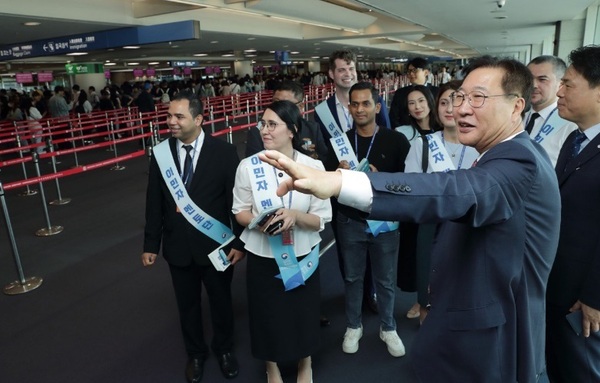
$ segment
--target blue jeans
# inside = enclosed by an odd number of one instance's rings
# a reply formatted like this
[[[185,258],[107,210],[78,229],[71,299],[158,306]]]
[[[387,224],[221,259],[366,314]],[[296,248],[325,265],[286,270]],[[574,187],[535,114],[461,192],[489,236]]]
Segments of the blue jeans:
[[[398,256],[399,234],[397,230],[380,234],[376,237],[366,231],[367,223],[351,219],[339,212],[337,213],[338,241],[337,246],[340,248],[344,262],[345,301],[347,322],[347,327],[355,329],[359,328],[361,324],[363,293],[363,283],[367,260],[367,254],[370,254],[370,258],[373,277],[377,293],[377,306],[383,331],[389,331],[397,329],[394,317],[394,307]]]

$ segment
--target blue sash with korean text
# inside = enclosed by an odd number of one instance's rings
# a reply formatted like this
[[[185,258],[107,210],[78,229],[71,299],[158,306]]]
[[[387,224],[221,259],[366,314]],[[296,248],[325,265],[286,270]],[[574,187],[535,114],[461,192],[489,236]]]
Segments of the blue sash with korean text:
[[[557,112],[557,108],[554,108],[544,122],[541,129],[536,135],[533,140],[540,144],[544,139],[550,136],[554,133],[559,130],[560,127],[568,123],[570,121],[565,120],[559,116]]]
[[[429,153],[429,163],[434,173],[435,172],[447,172],[451,170],[456,170],[454,163],[452,162],[448,153],[441,139],[437,136],[433,134],[429,134],[425,136],[428,141]],[[462,154],[464,157],[464,150]],[[462,163],[462,157],[461,160]]]
[[[315,107],[315,111],[319,116],[327,131],[331,136],[330,141],[333,149],[339,162],[343,160],[347,161],[351,170],[356,170],[359,163],[352,148],[347,136],[337,124],[328,106],[326,100]]]
[[[178,172],[169,145],[169,141],[166,140],[154,147],[153,152],[162,176],[166,183],[168,189],[181,213],[186,220],[200,232],[221,245],[212,252],[214,253],[220,250],[235,238],[235,236],[229,227],[207,214],[197,206],[190,197]]]
[[[272,252],[281,274],[274,276],[282,279],[286,292],[304,284],[307,279],[313,274],[319,263],[319,245],[315,246],[309,254],[300,262],[297,261],[293,245],[284,245],[281,234],[273,236],[267,235]],[[251,182],[253,198],[257,208],[263,210],[274,206],[274,202],[279,198],[276,194],[277,182],[276,175],[271,166],[266,166],[256,155],[249,157],[250,164],[248,171]]]

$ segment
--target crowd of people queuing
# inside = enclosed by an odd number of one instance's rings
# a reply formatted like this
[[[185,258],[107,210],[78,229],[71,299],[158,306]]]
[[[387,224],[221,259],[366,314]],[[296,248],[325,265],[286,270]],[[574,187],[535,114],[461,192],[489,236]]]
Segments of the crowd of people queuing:
[[[183,80],[137,81],[126,81],[120,85],[116,84],[109,85],[97,90],[93,85],[86,89],[82,89],[75,83],[71,88],[59,85],[53,88],[45,86],[36,87],[28,91],[17,91],[17,89],[0,89],[0,120],[20,121],[28,118],[28,110],[30,102],[42,117],[53,117],[57,115],[63,115],[68,107],[68,113],[88,113],[94,110],[108,110],[137,105],[137,98],[145,89],[147,83],[152,84],[151,93],[154,103],[166,103],[178,93],[183,90],[189,90],[201,97],[211,97],[253,92],[258,92],[262,90],[275,90],[283,80],[290,80],[306,86],[310,85],[321,86],[331,81],[327,74],[323,72],[305,72],[293,74],[262,74],[240,76],[236,75],[230,77],[206,78],[201,80],[187,79]],[[403,73],[387,69],[359,71],[360,79],[393,85],[397,77]],[[60,91],[66,105],[61,105],[62,110],[48,110],[48,104],[50,99]],[[436,74],[427,79],[432,83],[441,83],[441,78]]]

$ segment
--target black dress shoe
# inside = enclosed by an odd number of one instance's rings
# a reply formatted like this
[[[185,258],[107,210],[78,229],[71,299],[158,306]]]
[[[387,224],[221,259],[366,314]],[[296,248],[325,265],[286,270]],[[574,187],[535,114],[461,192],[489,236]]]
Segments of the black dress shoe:
[[[225,378],[230,379],[234,378],[238,375],[239,369],[238,363],[234,355],[230,352],[218,356],[218,360],[220,367],[222,373]]]
[[[187,363],[186,370],[186,378],[189,383],[199,383],[202,379],[203,375],[205,358],[190,358]]]
[[[321,316],[320,319],[320,326],[322,327],[326,327],[330,325],[330,321],[327,317],[323,316]]]

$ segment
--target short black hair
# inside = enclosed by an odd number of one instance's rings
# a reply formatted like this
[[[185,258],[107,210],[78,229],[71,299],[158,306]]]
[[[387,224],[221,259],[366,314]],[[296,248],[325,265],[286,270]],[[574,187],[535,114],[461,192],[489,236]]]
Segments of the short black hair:
[[[555,74],[556,78],[560,80],[563,77],[566,70],[566,63],[560,58],[555,56],[549,55],[541,55],[531,60],[528,64],[528,66],[533,64],[534,65],[538,65],[546,63],[550,63],[552,65],[554,74]]]
[[[358,82],[351,87],[349,93],[349,98],[350,102],[352,99],[352,95],[353,91],[362,90],[368,90],[370,91],[375,104],[379,103],[379,94],[378,90],[373,87],[372,83],[368,82],[360,81],[362,82]]]
[[[424,70],[430,70],[430,65],[426,58],[420,57],[416,57],[407,62],[407,68],[412,65],[415,68],[420,68]]]
[[[522,113],[522,117],[530,108],[530,100],[533,87],[533,76],[530,71],[523,63],[511,58],[503,58],[486,55],[473,59],[468,65],[465,70],[465,78],[473,71],[480,68],[496,68],[504,70],[504,74],[501,80],[501,86],[505,94],[509,94],[513,93],[524,99],[526,103]]]
[[[304,98],[304,91],[303,87],[300,83],[293,81],[289,80],[285,80],[279,84],[275,89],[274,92],[281,91],[288,91],[292,92],[294,96],[298,101],[302,101]]]
[[[591,89],[600,85],[600,46],[596,45],[589,45],[587,46],[581,47],[574,50],[569,54],[569,60],[573,68],[586,79]]]
[[[175,95],[171,101],[175,101],[188,100],[189,102],[189,111],[193,118],[195,118],[199,115],[203,115],[203,105],[202,101],[198,98],[196,94],[189,90],[182,90]]]

